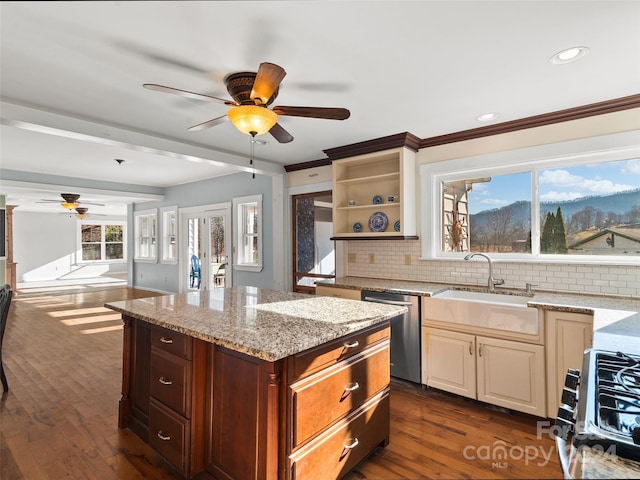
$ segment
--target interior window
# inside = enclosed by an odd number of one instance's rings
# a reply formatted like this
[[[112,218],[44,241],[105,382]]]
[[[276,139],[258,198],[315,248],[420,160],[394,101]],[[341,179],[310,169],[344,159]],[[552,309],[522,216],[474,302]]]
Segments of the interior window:
[[[236,261],[233,267],[240,270],[257,271],[262,271],[262,195],[243,197],[233,199],[234,208],[236,217]]]
[[[157,261],[157,214],[156,210],[149,210],[134,213],[135,219],[135,237],[136,241],[135,250],[135,261],[142,261],[153,262]]]

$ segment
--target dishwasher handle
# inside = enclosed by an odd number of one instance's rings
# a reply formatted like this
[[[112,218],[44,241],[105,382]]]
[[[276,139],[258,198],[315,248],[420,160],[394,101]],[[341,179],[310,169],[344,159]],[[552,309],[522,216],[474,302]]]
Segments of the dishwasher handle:
[[[377,303],[393,305],[400,306],[412,306],[412,302],[403,301],[399,301],[389,300],[372,297],[366,296],[363,300],[365,301]]]

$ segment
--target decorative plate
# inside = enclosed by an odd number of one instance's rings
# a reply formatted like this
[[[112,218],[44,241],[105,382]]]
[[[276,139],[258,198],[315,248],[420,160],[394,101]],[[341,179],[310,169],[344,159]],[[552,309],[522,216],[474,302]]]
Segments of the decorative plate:
[[[378,205],[383,203],[383,199],[382,196],[378,195],[375,195],[373,198],[372,202],[374,205]]]
[[[394,224],[394,229],[396,232],[400,232],[400,222],[398,219]]]
[[[385,213],[381,212],[375,212],[370,216],[368,225],[370,230],[373,232],[383,232],[387,227],[388,223],[388,219]]]
[[[361,223],[357,222],[353,224],[353,230],[355,233],[359,233],[362,231],[362,227]]]

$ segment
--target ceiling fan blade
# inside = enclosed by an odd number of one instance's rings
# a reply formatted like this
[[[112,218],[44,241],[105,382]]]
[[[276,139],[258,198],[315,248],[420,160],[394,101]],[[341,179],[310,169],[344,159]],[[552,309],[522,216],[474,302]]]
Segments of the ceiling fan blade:
[[[59,200],[54,200],[44,199],[40,199],[42,200],[34,203],[61,203],[61,201]]]
[[[198,131],[202,130],[218,125],[227,121],[228,117],[224,115],[207,121],[200,124],[195,125],[187,129],[190,131]]]
[[[344,120],[350,117],[350,110],[343,108],[311,107],[276,106],[272,110],[279,115],[326,119],[337,120]]]
[[[181,96],[187,98],[199,100],[204,101],[213,101],[226,104],[227,105],[238,105],[231,100],[228,100],[212,96],[188,91],[166,86],[155,84],[143,84],[143,87],[148,89],[165,93],[169,93]]]
[[[286,75],[286,71],[281,67],[275,64],[267,62],[261,63],[254,82],[250,97],[251,99],[256,100],[262,104],[266,104],[279,86],[280,83]]]
[[[91,202],[79,201],[78,203],[82,205],[86,205],[101,206],[105,206],[105,204]]]
[[[280,143],[289,143],[295,138],[288,133],[280,124],[276,123],[268,132]]]

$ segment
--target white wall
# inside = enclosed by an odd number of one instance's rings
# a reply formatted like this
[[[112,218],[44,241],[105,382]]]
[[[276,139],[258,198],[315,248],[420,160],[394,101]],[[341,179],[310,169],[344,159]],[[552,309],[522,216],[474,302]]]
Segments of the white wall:
[[[77,239],[77,220],[64,215],[49,213],[20,212],[19,206],[13,210],[14,260],[17,264],[16,276],[17,282],[40,281],[59,279],[84,278],[94,277],[110,273],[126,273],[126,262],[116,263],[104,263],[78,264],[76,260],[76,252],[79,247]]]

